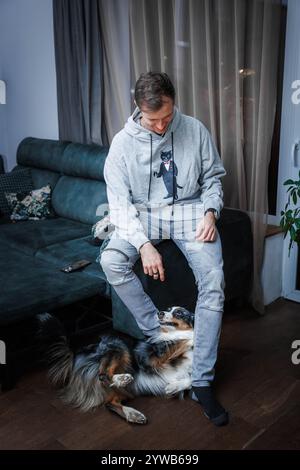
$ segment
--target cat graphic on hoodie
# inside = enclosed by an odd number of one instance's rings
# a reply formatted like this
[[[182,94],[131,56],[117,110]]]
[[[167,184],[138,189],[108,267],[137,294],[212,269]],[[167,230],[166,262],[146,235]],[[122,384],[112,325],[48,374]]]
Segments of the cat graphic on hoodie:
[[[162,162],[161,163],[159,172],[154,172],[154,177],[163,177],[163,181],[167,190],[167,195],[163,198],[165,199],[170,197],[174,197],[174,201],[178,199],[177,187],[178,188],[182,189],[183,187],[177,184],[178,169],[176,164],[173,160],[172,155],[172,150],[168,151],[161,151],[161,158]]]

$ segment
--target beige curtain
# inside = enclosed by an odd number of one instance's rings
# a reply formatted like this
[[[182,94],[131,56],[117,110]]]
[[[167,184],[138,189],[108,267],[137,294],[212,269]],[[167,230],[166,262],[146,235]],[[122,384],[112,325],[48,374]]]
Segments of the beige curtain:
[[[281,0],[130,0],[130,26],[133,70],[132,87],[140,73],[150,70],[160,70],[168,73],[173,80],[177,91],[177,105],[182,112],[200,119],[210,130],[217,145],[228,174],[223,180],[225,206],[246,211],[251,218],[254,238],[254,260],[253,287],[250,299],[252,305],[259,313],[264,313],[263,293],[260,280],[268,210],[267,192],[268,170],[271,153],[271,144],[275,117],[281,9]]]
[[[100,6],[101,16],[101,26],[103,45],[104,79],[104,109],[105,123],[109,141],[110,142],[115,134],[122,129],[131,112],[131,99],[130,92],[131,78],[129,41],[129,15],[128,0],[98,0]]]
[[[269,166],[276,105],[277,80],[281,11],[281,0],[99,0],[101,7],[101,21],[104,49],[104,86],[105,122],[109,140],[122,128],[133,107],[132,94],[135,82],[140,73],[150,70],[167,71],[176,86],[178,106],[182,112],[200,119],[210,130],[217,145],[228,174],[223,180],[225,207],[240,209],[248,213],[252,221],[254,262],[253,277],[253,287],[249,301],[259,313],[264,313],[264,306],[261,282],[261,271],[268,210],[267,191]]]

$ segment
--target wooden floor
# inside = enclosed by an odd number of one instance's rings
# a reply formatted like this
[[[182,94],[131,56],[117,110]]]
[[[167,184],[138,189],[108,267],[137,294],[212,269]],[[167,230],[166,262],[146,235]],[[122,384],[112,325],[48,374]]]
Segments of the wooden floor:
[[[162,449],[300,449],[300,367],[291,363],[291,344],[296,339],[300,339],[300,304],[280,299],[267,308],[267,314],[263,317],[257,316],[249,307],[239,311],[225,312],[217,372],[216,390],[221,401],[229,410],[231,415],[230,425],[224,428],[215,428],[203,415],[199,406],[187,398],[182,401],[175,399],[165,400],[152,397],[142,397],[134,400],[131,405],[142,411],[150,419],[147,425],[129,425],[116,415],[104,409],[84,414],[61,403],[49,385],[44,371],[37,371],[24,376],[15,389],[0,395],[0,449],[107,449],[111,450]]]

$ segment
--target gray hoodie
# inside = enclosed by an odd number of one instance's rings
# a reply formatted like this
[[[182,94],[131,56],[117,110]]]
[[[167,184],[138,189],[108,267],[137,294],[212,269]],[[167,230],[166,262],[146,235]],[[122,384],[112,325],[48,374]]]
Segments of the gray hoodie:
[[[218,220],[223,206],[223,196],[222,185],[220,180],[226,173],[210,134],[203,124],[197,119],[181,114],[178,109],[174,106],[174,114],[165,134],[161,136],[139,125],[140,109],[136,108],[132,116],[130,116],[124,128],[116,134],[111,144],[104,168],[104,176],[107,186],[107,193],[110,211],[110,219],[119,236],[135,246],[137,250],[148,240],[144,226],[141,221],[141,215],[142,211],[151,212],[160,211],[168,206],[184,205],[196,202],[202,206],[204,211],[211,207],[216,210],[215,216]]]

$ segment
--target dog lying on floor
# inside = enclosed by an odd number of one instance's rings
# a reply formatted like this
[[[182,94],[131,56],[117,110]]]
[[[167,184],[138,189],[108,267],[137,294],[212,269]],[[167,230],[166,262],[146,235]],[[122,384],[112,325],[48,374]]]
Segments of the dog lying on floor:
[[[126,406],[121,402],[142,395],[152,395],[166,397],[178,395],[182,396],[184,391],[191,388],[192,355],[193,351],[193,334],[194,314],[181,307],[173,307],[165,311],[159,312],[159,316],[162,332],[156,339],[154,343],[134,340],[132,345],[129,341],[110,335],[102,336],[97,344],[93,344],[83,348],[76,353],[71,350],[60,322],[54,317],[47,313],[39,316],[40,331],[39,336],[47,345],[47,360],[49,364],[49,376],[52,383],[61,389],[61,398],[67,403],[86,411],[100,405],[104,405],[131,423],[145,424],[148,420],[142,413],[130,407]]]

